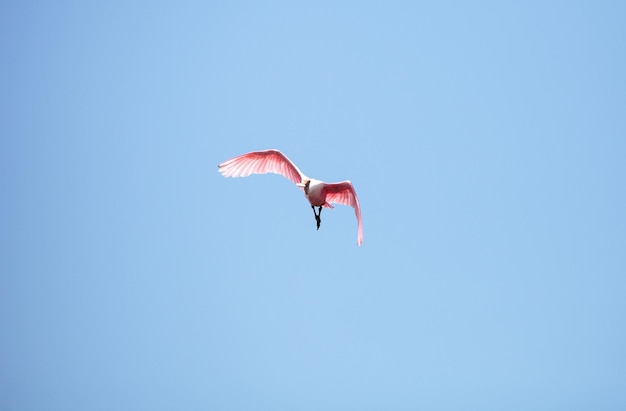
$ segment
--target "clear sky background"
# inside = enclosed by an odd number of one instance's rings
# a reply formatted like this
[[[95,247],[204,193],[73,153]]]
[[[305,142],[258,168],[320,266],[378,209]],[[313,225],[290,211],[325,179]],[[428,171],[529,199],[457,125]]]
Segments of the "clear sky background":
[[[241,410],[624,410],[626,403],[626,3],[622,1],[428,2],[127,2],[12,2],[0,5],[0,410],[157,410],[188,409]],[[356,247],[357,228],[352,208],[341,206],[323,212],[320,231],[299,188],[276,174],[229,180],[217,173],[218,163],[245,152],[278,147],[309,176],[328,181],[353,180],[363,210],[364,244]]]

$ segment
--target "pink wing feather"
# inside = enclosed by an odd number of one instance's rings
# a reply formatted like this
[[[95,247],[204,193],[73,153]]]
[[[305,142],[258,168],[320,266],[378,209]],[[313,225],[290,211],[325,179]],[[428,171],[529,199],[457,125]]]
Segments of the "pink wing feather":
[[[360,207],[357,195],[351,182],[349,181],[342,181],[344,182],[332,183],[327,183],[324,188],[327,202],[340,204],[353,207],[355,211],[355,215],[358,223],[358,234],[357,245],[361,245],[363,241],[362,221]]]
[[[302,182],[304,176],[294,163],[289,160],[285,155],[278,150],[272,149],[247,153],[233,158],[222,163],[218,167],[218,171],[226,177],[246,177],[252,174],[258,174],[273,173],[282,175],[297,184]]]

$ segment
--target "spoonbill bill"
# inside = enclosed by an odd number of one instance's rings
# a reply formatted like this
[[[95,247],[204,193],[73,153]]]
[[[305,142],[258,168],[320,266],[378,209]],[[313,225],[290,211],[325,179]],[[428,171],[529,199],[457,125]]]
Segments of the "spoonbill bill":
[[[331,203],[346,205],[354,208],[358,226],[357,246],[363,243],[362,223],[360,207],[357,195],[352,184],[349,180],[333,183],[328,183],[315,179],[310,178],[303,174],[296,165],[281,152],[275,149],[267,150],[250,152],[230,159],[218,165],[218,170],[224,177],[246,177],[252,174],[260,174],[273,173],[282,175],[293,182],[303,191],[313,210],[318,231],[321,223],[321,212],[323,207],[334,208]],[[317,213],[315,207],[319,207]]]

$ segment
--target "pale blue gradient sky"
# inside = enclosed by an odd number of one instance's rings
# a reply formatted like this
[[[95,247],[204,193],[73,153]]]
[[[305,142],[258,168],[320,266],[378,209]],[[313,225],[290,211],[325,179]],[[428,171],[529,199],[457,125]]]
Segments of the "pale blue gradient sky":
[[[392,410],[626,409],[626,2],[576,2],[275,2],[4,2],[0,7],[0,330],[0,410],[214,409],[219,410]],[[265,148],[280,148],[309,176],[329,181],[352,179],[363,207],[364,245],[356,248],[356,224],[352,209],[340,206],[324,212],[320,231],[300,190],[278,175],[225,180],[217,171],[216,164],[236,155]]]

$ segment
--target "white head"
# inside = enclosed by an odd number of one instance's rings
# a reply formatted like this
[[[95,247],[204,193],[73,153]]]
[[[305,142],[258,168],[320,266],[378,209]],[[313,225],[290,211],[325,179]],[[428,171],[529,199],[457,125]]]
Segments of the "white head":
[[[310,179],[306,179],[303,183],[297,183],[297,186],[303,188],[306,195],[307,194],[308,196],[309,192],[309,189],[311,181]]]

